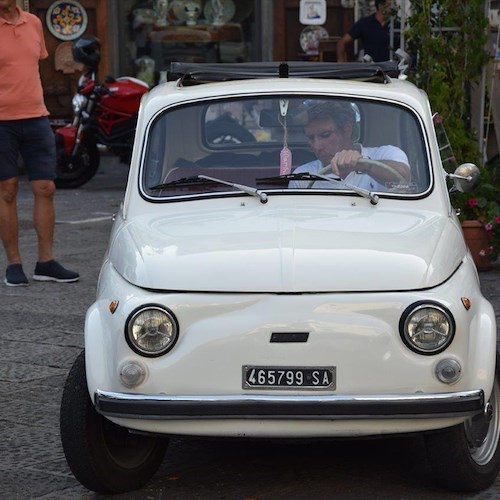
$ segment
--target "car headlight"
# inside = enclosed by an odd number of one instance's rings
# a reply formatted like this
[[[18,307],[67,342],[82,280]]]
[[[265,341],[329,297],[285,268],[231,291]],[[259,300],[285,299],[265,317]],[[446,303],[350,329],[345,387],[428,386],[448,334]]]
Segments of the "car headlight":
[[[455,323],[452,315],[449,310],[440,304],[429,302],[420,302],[411,305],[404,312],[400,321],[400,332],[403,342],[412,350],[418,353],[430,355],[439,353],[446,349],[452,341],[455,333]]]
[[[146,305],[132,312],[127,321],[125,329],[125,334],[127,342],[132,349],[138,354],[149,357],[156,357],[164,354],[174,347],[178,334],[178,327],[176,319],[174,315],[164,307],[155,305]]]
[[[84,96],[76,93],[72,99],[72,106],[74,114],[79,114],[79,113],[84,106],[85,106],[87,102],[87,98]]]

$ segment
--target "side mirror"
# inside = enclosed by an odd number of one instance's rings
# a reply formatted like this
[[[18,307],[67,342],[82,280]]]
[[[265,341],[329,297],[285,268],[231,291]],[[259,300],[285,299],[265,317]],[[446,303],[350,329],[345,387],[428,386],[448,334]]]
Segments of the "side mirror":
[[[459,191],[464,193],[472,191],[477,185],[479,181],[480,177],[480,173],[479,169],[475,164],[471,163],[465,163],[456,168],[453,174],[447,174],[447,178],[453,179],[454,184],[454,188]]]

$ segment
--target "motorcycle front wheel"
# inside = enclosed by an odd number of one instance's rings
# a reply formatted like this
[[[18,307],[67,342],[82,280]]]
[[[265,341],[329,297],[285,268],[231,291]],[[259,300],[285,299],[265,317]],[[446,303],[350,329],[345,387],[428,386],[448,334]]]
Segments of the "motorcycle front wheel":
[[[63,142],[56,139],[56,152],[57,156],[56,171],[57,176],[55,180],[57,188],[66,189],[72,189],[80,187],[89,181],[96,174],[100,161],[100,154],[95,142],[88,140],[82,142],[78,155],[67,155],[64,151]]]

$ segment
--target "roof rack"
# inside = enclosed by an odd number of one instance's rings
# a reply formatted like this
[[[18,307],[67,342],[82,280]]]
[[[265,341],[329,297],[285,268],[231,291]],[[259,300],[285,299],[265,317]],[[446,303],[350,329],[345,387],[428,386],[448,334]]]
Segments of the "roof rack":
[[[296,77],[317,78],[364,81],[378,83],[389,83],[389,77],[399,77],[398,64],[395,60],[386,62],[370,63],[295,62],[223,63],[189,63],[175,62],[171,63],[168,75],[168,80],[179,80],[179,85],[184,86],[215,82],[249,79],[268,78],[278,77],[283,78]]]

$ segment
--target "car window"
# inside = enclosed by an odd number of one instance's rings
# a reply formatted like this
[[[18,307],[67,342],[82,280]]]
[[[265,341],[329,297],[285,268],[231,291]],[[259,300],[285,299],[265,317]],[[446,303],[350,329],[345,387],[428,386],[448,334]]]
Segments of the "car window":
[[[371,169],[365,164],[354,181],[349,176],[344,181],[360,182],[360,186],[382,194],[414,197],[427,191],[430,183],[428,158],[420,122],[410,109],[392,103],[363,99],[344,99],[303,95],[299,96],[275,95],[256,98],[236,98],[207,101],[171,108],[156,118],[150,128],[142,171],[142,188],[147,197],[173,199],[205,195],[222,195],[239,191],[239,187],[233,187],[229,183],[237,183],[269,192],[276,191],[291,195],[306,188],[312,195],[326,190],[339,192],[350,188],[324,180],[307,181],[296,177],[304,173],[314,173],[334,177],[334,172],[324,171],[331,159],[328,151],[323,152],[322,142],[342,142],[344,148],[358,150],[364,161],[386,162],[389,174],[392,162],[403,165],[403,176],[387,176],[374,180],[368,174]],[[199,176],[225,181],[225,184]]]

